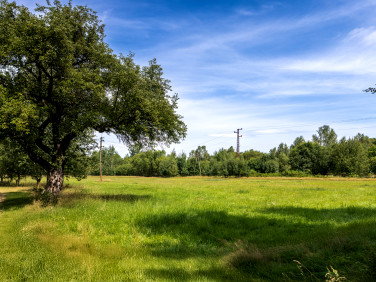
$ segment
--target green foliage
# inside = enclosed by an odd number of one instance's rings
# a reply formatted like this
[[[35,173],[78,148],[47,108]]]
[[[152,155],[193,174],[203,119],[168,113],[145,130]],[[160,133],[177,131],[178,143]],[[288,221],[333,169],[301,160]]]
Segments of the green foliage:
[[[67,151],[66,161],[64,164],[64,173],[66,177],[72,176],[79,180],[87,177],[93,164],[93,161],[90,157],[90,152],[95,149],[97,145],[94,139],[94,135],[92,131],[87,130],[87,131],[83,133],[72,141],[71,145]]]
[[[248,150],[242,153],[243,156],[246,161],[257,158],[261,158],[263,154],[262,152],[257,151],[250,149],[252,150]]]
[[[122,158],[121,157],[116,151],[114,147],[115,146],[111,146],[107,148],[102,148],[102,173],[105,175],[116,175],[118,171],[118,167],[124,163]],[[91,174],[95,175],[99,175],[100,173],[100,162],[99,151],[94,151],[91,156],[91,162],[93,166],[92,171],[91,169]]]
[[[7,178],[11,181],[15,179],[17,184],[19,184],[20,178],[28,175],[33,177],[39,183],[41,179],[45,172],[42,168],[35,163],[31,162],[23,148],[9,138],[5,138],[0,143],[0,171],[1,179]]]
[[[338,144],[333,147],[333,151],[331,155],[332,171],[334,174],[346,176],[351,176],[355,175],[364,176],[369,174],[370,169],[370,165],[368,157],[368,148],[366,147],[360,142],[356,138],[348,139],[342,138]]]
[[[16,131],[22,135],[30,135],[30,127],[31,123],[37,119],[37,115],[36,106],[32,104],[20,93],[15,93],[12,97],[5,91],[0,91],[0,134],[6,137],[15,133]],[[7,93],[9,96],[8,98]]]
[[[157,159],[159,171],[159,175],[165,177],[177,176],[178,174],[178,168],[177,163],[175,158],[171,156],[167,157],[165,156],[163,156]]]
[[[30,164],[29,160],[27,156],[24,152],[21,147],[16,144],[9,139],[4,139],[0,150],[1,156],[1,160],[0,165],[2,169],[4,175],[11,179],[11,180],[15,178],[20,178],[20,177],[28,174],[28,167]]]
[[[314,172],[319,166],[320,159],[322,155],[321,147],[318,143],[314,143],[309,141],[301,143],[293,148],[290,153],[290,162],[292,170],[298,170],[306,172]]]
[[[33,191],[33,196],[35,201],[39,202],[42,207],[46,207],[51,205],[53,206],[57,204],[58,202],[58,196],[56,193],[52,193],[43,189],[39,188],[34,188]]]
[[[318,134],[312,136],[313,142],[315,142],[322,146],[328,147],[333,145],[337,143],[337,135],[334,131],[334,130],[329,127],[331,126],[325,125],[321,127],[319,127],[319,129],[317,131]]]
[[[176,157],[176,159],[178,168],[178,172],[180,176],[188,176],[189,174],[188,167],[187,158],[186,154],[183,153]]]
[[[85,171],[79,164],[83,152],[77,152],[74,147],[88,136],[88,132],[96,131],[116,134],[120,140],[128,144],[137,144],[143,147],[159,144],[177,142],[186,136],[186,128],[181,116],[176,113],[178,96],[172,95],[169,81],[163,77],[162,69],[153,58],[145,68],[134,63],[133,54],[126,56],[116,56],[104,41],[104,26],[97,17],[96,13],[86,6],[73,6],[71,2],[63,4],[59,1],[47,2],[47,6],[37,6],[34,14],[27,8],[5,0],[0,1],[0,138],[10,138],[19,144],[31,159],[45,170],[48,176],[47,188],[58,192],[61,188],[63,175],[66,168],[71,176],[79,171],[79,178]]]
[[[304,140],[303,136],[300,136],[296,138],[290,148],[291,149],[292,149],[297,146],[305,142],[305,138]]]

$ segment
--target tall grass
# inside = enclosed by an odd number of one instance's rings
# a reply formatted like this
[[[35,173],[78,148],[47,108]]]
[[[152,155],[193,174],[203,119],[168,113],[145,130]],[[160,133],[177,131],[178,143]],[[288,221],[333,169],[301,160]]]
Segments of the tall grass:
[[[198,177],[178,178],[106,177],[102,183],[94,176],[80,182],[70,180],[69,186],[62,194],[57,205],[44,208],[32,201],[26,187],[0,188],[0,192],[7,197],[1,205],[0,220],[0,280],[64,281],[68,280],[87,281],[150,280],[193,281],[237,281],[326,280],[325,275],[331,266],[350,281],[373,281],[376,276],[376,182],[370,179],[319,179],[249,178],[235,179]],[[304,266],[306,271],[303,276],[295,261],[299,261]]]

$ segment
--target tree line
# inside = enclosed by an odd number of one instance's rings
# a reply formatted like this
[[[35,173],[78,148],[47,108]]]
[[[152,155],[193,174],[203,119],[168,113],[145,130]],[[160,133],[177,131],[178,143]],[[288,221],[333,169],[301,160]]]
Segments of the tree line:
[[[306,140],[301,136],[297,137],[289,147],[285,142],[265,153],[251,149],[237,154],[233,148],[221,149],[210,154],[205,146],[199,146],[187,154],[183,152],[178,154],[173,150],[169,155],[163,150],[144,150],[139,146],[131,146],[128,155],[123,158],[118,154],[113,146],[102,149],[102,175],[145,176],[167,177],[178,176],[233,176],[237,177],[258,176],[299,176],[322,175],[351,176],[370,176],[376,173],[376,139],[360,134],[350,138],[337,139],[337,134],[327,124],[317,130],[310,140]],[[12,181],[19,182],[21,177],[30,176],[37,181],[37,186],[47,173],[44,169],[30,160],[22,147],[8,139],[4,139],[0,144],[0,175],[1,181]],[[80,179],[90,175],[100,175],[99,152],[92,135],[88,135],[85,139],[78,143],[76,148],[70,152],[71,156],[66,167],[66,177],[72,176]]]
[[[351,138],[343,138],[339,140],[334,130],[327,125],[318,128],[317,133],[313,135],[311,140],[306,140],[301,136],[297,137],[289,147],[285,142],[272,149],[267,153],[256,151],[251,149],[237,154],[232,147],[228,149],[221,149],[209,155],[206,146],[199,146],[188,154],[184,153],[178,154],[174,151],[169,154],[162,150],[149,150],[145,151],[132,149],[129,155],[123,158],[116,152],[114,147],[104,148],[102,152],[103,168],[103,175],[160,176],[164,177],[175,176],[234,176],[239,177],[246,176],[269,175],[294,176],[319,175],[354,176],[368,176],[376,173],[376,139],[359,134]],[[99,151],[93,151],[90,157],[91,163],[90,174],[99,175]]]

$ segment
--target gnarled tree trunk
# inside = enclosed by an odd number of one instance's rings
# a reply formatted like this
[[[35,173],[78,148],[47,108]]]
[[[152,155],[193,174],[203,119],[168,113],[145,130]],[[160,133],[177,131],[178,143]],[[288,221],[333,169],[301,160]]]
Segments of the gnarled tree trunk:
[[[51,193],[56,194],[60,192],[62,190],[64,177],[62,168],[58,168],[54,167],[48,173],[47,178],[47,182],[45,190]]]

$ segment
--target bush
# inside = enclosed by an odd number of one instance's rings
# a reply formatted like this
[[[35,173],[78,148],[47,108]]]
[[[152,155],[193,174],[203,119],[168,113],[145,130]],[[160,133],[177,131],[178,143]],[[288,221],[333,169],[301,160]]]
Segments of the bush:
[[[40,202],[42,207],[46,207],[50,205],[56,205],[58,201],[58,194],[47,191],[45,189],[39,188],[33,188],[34,200]]]

